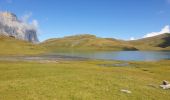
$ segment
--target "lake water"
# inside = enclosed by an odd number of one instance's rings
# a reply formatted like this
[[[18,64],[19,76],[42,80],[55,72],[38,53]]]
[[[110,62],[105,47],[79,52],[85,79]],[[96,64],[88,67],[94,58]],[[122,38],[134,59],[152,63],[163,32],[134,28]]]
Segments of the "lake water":
[[[19,60],[28,61],[49,61],[66,60],[80,60],[95,59],[112,60],[132,61],[151,61],[166,60],[170,60],[170,51],[126,51],[108,52],[82,52],[68,51],[66,52],[60,52],[47,54],[43,55],[31,56],[0,56],[0,62],[1,60],[14,61],[21,61]]]
[[[75,57],[82,57],[96,59],[112,60],[117,60],[132,61],[150,61],[165,60],[170,60],[170,51],[126,51],[110,52],[77,52],[71,51],[73,52],[65,52],[55,53],[58,55],[72,56]]]

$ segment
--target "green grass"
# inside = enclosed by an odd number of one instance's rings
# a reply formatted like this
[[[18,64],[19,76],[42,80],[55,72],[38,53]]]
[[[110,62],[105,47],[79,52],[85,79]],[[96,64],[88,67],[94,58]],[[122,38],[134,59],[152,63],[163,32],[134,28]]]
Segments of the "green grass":
[[[142,39],[137,40],[133,41],[125,41],[108,38],[100,38],[93,35],[85,34],[84,35],[68,36],[68,37],[53,39],[48,40],[39,44],[33,44],[25,41],[14,39],[16,38],[4,36],[0,36],[0,46],[1,50],[0,51],[0,55],[33,55],[51,52],[66,51],[113,51],[132,50],[170,50],[170,34],[165,34],[153,37]]]
[[[100,64],[109,64],[122,63],[124,62],[112,61],[60,61],[57,63],[50,63],[28,62],[16,62],[0,61],[0,100],[170,100],[170,90],[163,90],[158,86],[161,84],[162,80],[166,80],[170,81],[170,61],[150,62],[129,62],[129,66],[123,67],[105,67]],[[127,89],[133,92],[132,94],[128,94],[120,92],[121,89]],[[154,85],[158,88],[147,86],[150,84]]]
[[[16,39],[12,37],[2,36],[1,34],[0,39],[0,46],[1,50],[0,51],[0,55],[31,55],[40,54],[45,52],[45,48],[36,44],[34,44],[24,41]]]
[[[126,41],[109,38],[100,38],[93,35],[86,34],[82,35],[78,35],[66,37],[62,38],[50,39],[40,44],[45,47],[50,51],[56,52],[58,50],[67,49],[65,50],[72,49],[82,51],[114,51],[131,50],[170,50],[170,33],[166,33],[168,34],[164,34],[157,36],[146,38],[141,39],[132,41]]]
[[[129,43],[140,50],[170,50],[170,33],[165,33],[167,34],[162,34],[157,36],[151,37],[146,38],[132,41],[129,41]]]
[[[49,51],[53,51],[54,52],[58,50],[67,49],[65,50],[72,49],[82,51],[109,51],[113,50],[111,51],[129,50],[135,50],[137,49],[133,47],[133,46],[129,44],[124,41],[114,39],[104,38],[100,38],[93,35],[85,34],[84,35],[80,35],[70,36],[62,38],[50,39],[40,44],[43,46],[47,48],[48,48]]]

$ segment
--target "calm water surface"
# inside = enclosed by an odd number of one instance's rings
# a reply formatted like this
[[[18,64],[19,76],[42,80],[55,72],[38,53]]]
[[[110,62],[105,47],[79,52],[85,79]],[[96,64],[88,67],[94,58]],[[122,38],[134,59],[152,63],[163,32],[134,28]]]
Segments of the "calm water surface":
[[[38,61],[47,60],[51,61],[62,60],[78,60],[95,59],[112,60],[132,61],[151,61],[166,60],[170,60],[170,51],[128,51],[110,52],[84,52],[70,51],[65,52],[61,51],[63,52],[52,53],[44,55],[34,56],[5,56],[0,56],[0,60],[5,60],[18,61],[22,60],[27,61]]]
[[[111,52],[76,52],[73,51],[69,52],[64,52],[56,53],[56,55],[65,55],[67,56],[82,57],[96,59],[112,60],[117,60],[132,61],[150,61],[165,60],[170,60],[170,51],[127,51]]]

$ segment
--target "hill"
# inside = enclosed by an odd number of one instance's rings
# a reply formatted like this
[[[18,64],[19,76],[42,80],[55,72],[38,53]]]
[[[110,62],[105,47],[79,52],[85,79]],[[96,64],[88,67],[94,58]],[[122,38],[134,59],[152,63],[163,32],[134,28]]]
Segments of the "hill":
[[[140,50],[170,50],[170,33],[165,33],[167,34],[162,34],[157,36],[145,38],[137,40],[129,41],[129,43]]]
[[[133,46],[126,42],[121,40],[119,40],[108,38],[100,38],[93,35],[85,34],[81,34],[83,35],[67,36],[69,37],[60,38],[50,39],[40,44],[41,45],[47,48],[51,51],[55,51],[63,49],[67,49],[68,51],[68,49],[83,50],[109,50],[107,51],[112,50],[137,50],[137,49],[133,47]]]
[[[1,50],[0,51],[0,55],[27,55],[38,54],[43,53],[45,49],[44,48],[39,46],[35,44],[33,44],[29,42],[17,39],[15,39],[15,38],[11,36],[12,37],[3,36],[5,35],[0,35],[0,46]]]
[[[69,36],[61,38],[56,38],[47,40],[39,44],[33,44],[29,42],[17,39],[14,37],[9,37],[2,35],[0,37],[0,46],[1,50],[0,51],[0,55],[30,55],[44,53],[45,51],[48,52],[55,52],[63,50],[68,51],[66,50],[71,50],[90,51],[114,51],[140,50],[170,50],[170,33],[166,33],[168,34],[163,34],[158,36],[140,39],[139,40],[127,41],[120,40],[109,38],[100,38],[93,35],[85,34],[81,35]]]

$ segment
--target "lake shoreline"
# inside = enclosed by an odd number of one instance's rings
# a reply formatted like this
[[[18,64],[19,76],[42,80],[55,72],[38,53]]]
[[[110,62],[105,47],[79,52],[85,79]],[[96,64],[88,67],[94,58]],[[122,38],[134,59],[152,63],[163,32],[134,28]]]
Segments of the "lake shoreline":
[[[142,61],[146,62],[157,61],[166,60],[170,60],[170,53],[168,50],[167,52],[163,51],[123,51],[105,52],[71,52],[67,51],[69,52],[62,52],[50,53],[35,55],[0,55],[0,60],[3,61],[3,60],[8,61],[44,61],[42,60],[48,61],[65,60],[72,61],[77,61],[94,60],[112,61],[119,61],[134,62],[138,61],[142,62]]]
[[[10,55],[4,56],[5,55],[1,56],[0,57],[0,61],[56,61],[61,60],[66,61],[64,60],[71,61],[82,61],[91,60],[88,58],[81,57],[77,57],[75,56],[76,57],[71,56],[59,55],[39,55],[27,56],[21,55],[23,56],[16,56],[18,55],[14,56],[8,56]]]

